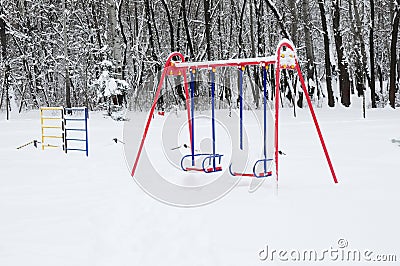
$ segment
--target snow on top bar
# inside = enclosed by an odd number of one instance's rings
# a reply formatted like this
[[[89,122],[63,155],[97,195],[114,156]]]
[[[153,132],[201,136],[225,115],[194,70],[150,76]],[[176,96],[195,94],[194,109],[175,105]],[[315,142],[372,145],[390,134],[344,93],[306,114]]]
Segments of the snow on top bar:
[[[256,65],[263,63],[267,64],[271,64],[275,63],[276,59],[275,56],[271,56],[267,57],[249,58],[242,59],[238,59],[220,60],[215,61],[193,62],[174,62],[176,67],[181,68],[203,68],[214,67],[235,66]]]

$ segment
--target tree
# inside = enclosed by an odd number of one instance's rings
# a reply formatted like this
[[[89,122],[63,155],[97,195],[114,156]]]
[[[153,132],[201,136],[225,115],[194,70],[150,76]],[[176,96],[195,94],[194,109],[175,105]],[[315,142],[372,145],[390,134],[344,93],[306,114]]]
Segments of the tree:
[[[186,0],[182,0],[181,5],[181,11],[184,24],[184,25],[186,36],[187,45],[190,53],[190,59],[194,59],[195,53],[194,55],[194,50],[191,36],[190,31],[189,25],[187,17],[186,4]]]
[[[168,21],[170,37],[170,48],[171,52],[175,50],[174,39],[174,29],[172,20],[171,16],[167,3],[166,4],[165,0],[161,0],[161,4],[162,3],[166,13]]]
[[[321,18],[322,27],[323,31],[324,49],[325,75],[326,73],[326,85],[328,97],[328,106],[333,107],[335,106],[335,102],[333,94],[332,83],[332,76],[330,52],[330,43],[328,31],[327,21],[325,9],[325,1],[323,0],[319,0],[318,2]]]
[[[1,104],[3,101],[3,96],[5,93],[5,99],[6,99],[5,103],[6,109],[6,119],[9,120],[9,84],[8,86],[9,69],[10,69],[7,57],[7,44],[6,27],[6,23],[2,17],[3,13],[3,9],[0,3],[0,36],[1,52],[1,56],[3,63],[4,73],[2,91]],[[0,103],[0,109],[1,107],[2,103],[1,105]]]
[[[203,0],[204,8],[204,19],[205,27],[206,43],[206,47],[207,59],[208,61],[212,60],[211,39],[212,37],[211,34],[211,17],[210,0]]]
[[[298,39],[297,35],[298,31],[298,12],[297,5],[296,1],[289,1],[289,5],[291,10],[291,34],[292,40],[295,46],[299,45],[298,44]]]
[[[371,98],[372,108],[376,108],[376,102],[375,81],[375,58],[374,37],[375,17],[375,9],[374,0],[370,0],[370,19],[369,40],[369,48],[370,64],[370,68],[371,82],[370,86],[371,94]]]
[[[101,75],[100,64],[103,60],[111,60],[117,69],[110,72],[111,77],[126,80],[134,90],[141,90],[150,78],[161,69],[162,62],[171,50],[179,50],[191,61],[237,58],[274,54],[277,42],[283,37],[291,39],[298,48],[297,52],[302,67],[317,85],[323,76],[326,81],[328,105],[334,107],[334,75],[339,74],[341,103],[349,107],[353,79],[358,81],[359,92],[363,93],[368,82],[371,92],[372,107],[384,105],[389,91],[382,85],[390,82],[390,63],[398,60],[391,60],[391,45],[395,51],[393,24],[397,0],[371,0],[367,1],[343,0],[294,1],[260,0],[162,0],[158,1],[144,0],[62,0],[58,1],[42,0],[17,0],[4,3],[2,17],[10,29],[7,33],[7,59],[13,66],[8,70],[9,86],[19,104],[20,110],[34,108],[44,105],[68,105],[67,97],[71,105],[89,104],[95,108],[97,103],[91,101],[93,92],[89,83]],[[251,77],[252,84],[261,85],[259,68],[246,68],[246,77]],[[232,77],[224,72],[225,84],[236,84]],[[376,74],[381,85],[376,91],[374,87]],[[253,89],[255,101],[259,100],[258,91]],[[3,63],[1,78],[3,84],[5,67]],[[391,97],[392,102],[397,89],[395,85]],[[226,87],[225,96],[232,95]],[[148,100],[134,101],[139,105]],[[131,91],[126,97],[135,97]],[[397,70],[391,76],[398,76]]]
[[[122,13],[122,9],[124,1],[125,0],[120,0],[116,7],[117,7],[117,15],[120,33],[122,38],[123,44],[124,45],[121,44],[122,49],[123,47],[123,53],[121,65],[121,79],[124,80],[126,79],[126,70],[127,58],[128,40],[125,32],[124,21],[123,23]]]
[[[365,44],[363,37],[362,30],[362,24],[359,11],[356,0],[352,0],[352,1],[349,6],[353,5],[354,12],[355,26],[355,35],[357,42],[358,40],[359,47],[356,48],[360,48],[357,52],[361,62],[362,68],[361,70],[363,74],[363,80],[365,76],[366,77],[368,82],[369,87],[371,88],[371,77],[370,79],[367,63],[366,47]],[[364,92],[362,92],[362,95],[364,95]],[[363,89],[364,91],[365,87],[365,85]]]
[[[304,33],[305,45],[307,62],[306,66],[307,74],[307,79],[309,88],[308,89],[310,93],[310,96],[313,97],[314,92],[311,88],[310,83],[315,83],[316,85],[318,80],[314,79],[315,69],[315,64],[314,51],[311,30],[312,30],[312,26],[309,9],[309,1],[307,0],[303,0],[302,3],[302,12],[304,23]]]
[[[243,20],[245,12],[246,4],[246,0],[244,0],[243,3],[240,14],[240,18],[238,26],[239,27],[238,40],[238,57],[240,58],[242,54],[244,42],[243,44]]]
[[[65,94],[66,106],[70,109],[72,105],[71,102],[71,87],[69,71],[68,62],[67,64],[68,58],[68,43],[67,22],[67,12],[66,0],[63,0],[63,31],[64,51],[64,61],[65,75],[64,80],[65,78]]]
[[[272,0],[265,0],[266,2],[266,3],[273,13],[275,17],[277,20],[282,32],[282,35],[286,38],[290,40],[291,40],[290,36],[286,28],[282,14],[278,11],[278,9],[274,3],[273,4]]]
[[[349,107],[351,103],[350,100],[350,83],[347,58],[345,54],[343,40],[341,33],[340,20],[340,0],[332,0],[333,14],[333,27],[335,43],[339,68],[339,81],[341,96],[341,102],[344,106]]]
[[[394,8],[393,20],[391,37],[390,56],[390,76],[389,97],[389,102],[391,107],[395,109],[395,104],[396,82],[396,72],[397,52],[397,48],[398,30],[399,26],[400,10],[400,0],[396,0],[396,4]]]

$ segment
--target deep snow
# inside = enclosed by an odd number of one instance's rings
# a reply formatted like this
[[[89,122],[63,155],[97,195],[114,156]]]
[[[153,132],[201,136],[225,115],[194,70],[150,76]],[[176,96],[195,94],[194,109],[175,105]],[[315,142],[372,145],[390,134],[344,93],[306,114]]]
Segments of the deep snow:
[[[363,120],[359,99],[353,99],[353,105],[349,110],[342,107],[315,109],[339,180],[338,186],[333,183],[308,109],[298,110],[298,117],[294,119],[290,108],[281,110],[280,147],[287,155],[280,158],[280,180],[278,193],[272,179],[266,180],[256,193],[248,193],[249,179],[245,179],[222,199],[206,206],[194,208],[179,208],[160,203],[141,190],[131,177],[125,159],[123,146],[112,141],[116,137],[123,140],[123,123],[106,118],[99,112],[90,113],[89,129],[90,155],[87,159],[83,153],[71,153],[66,155],[60,150],[40,150],[30,146],[20,150],[15,147],[31,140],[40,138],[39,111],[32,111],[18,115],[13,113],[10,121],[4,121],[5,113],[0,113],[0,265],[12,266],[17,265],[120,265],[309,265],[309,262],[260,261],[258,254],[266,245],[276,249],[310,249],[321,250],[337,246],[337,241],[344,237],[352,249],[370,249],[376,254],[395,254],[400,261],[399,198],[399,172],[400,146],[391,139],[400,140],[400,111],[391,109],[367,110],[367,118]],[[354,265],[354,262],[326,262],[330,265]]]

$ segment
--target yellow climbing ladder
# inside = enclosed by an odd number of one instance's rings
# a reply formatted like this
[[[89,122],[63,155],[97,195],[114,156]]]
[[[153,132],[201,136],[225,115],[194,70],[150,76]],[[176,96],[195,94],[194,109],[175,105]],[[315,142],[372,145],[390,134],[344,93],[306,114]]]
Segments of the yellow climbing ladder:
[[[42,151],[46,148],[60,148],[64,149],[64,108],[62,107],[40,107],[41,131],[41,137]],[[56,145],[47,143],[47,139],[61,139],[61,145]]]

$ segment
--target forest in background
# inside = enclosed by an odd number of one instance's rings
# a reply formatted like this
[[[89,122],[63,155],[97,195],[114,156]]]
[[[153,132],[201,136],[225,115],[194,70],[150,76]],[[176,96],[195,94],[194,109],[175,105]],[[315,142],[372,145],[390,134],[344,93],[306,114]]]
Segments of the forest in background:
[[[175,50],[183,53],[189,61],[197,61],[254,57],[274,54],[278,42],[283,38],[288,38],[295,44],[302,69],[306,78],[309,92],[315,97],[322,97],[330,107],[340,104],[347,107],[351,106],[351,95],[355,94],[367,101],[367,106],[374,108],[389,105],[394,108],[400,104],[399,90],[400,64],[398,54],[398,33],[400,13],[400,0],[284,0],[280,1],[264,0],[53,0],[2,0],[0,7],[0,40],[1,45],[0,90],[1,95],[0,108],[4,110],[11,107],[10,100],[15,101],[19,112],[44,106],[87,106],[93,110],[100,106],[99,99],[100,81],[105,72],[117,81],[115,86],[120,86],[128,99],[138,97],[138,92],[160,71],[168,54]],[[246,73],[256,85],[261,85],[259,69],[255,67],[246,69]],[[260,99],[259,86],[254,86],[251,91],[254,103],[258,107]],[[236,86],[232,85],[220,92],[227,98]],[[181,86],[176,86],[173,93],[182,96]],[[282,87],[282,91],[287,96],[291,89]]]

